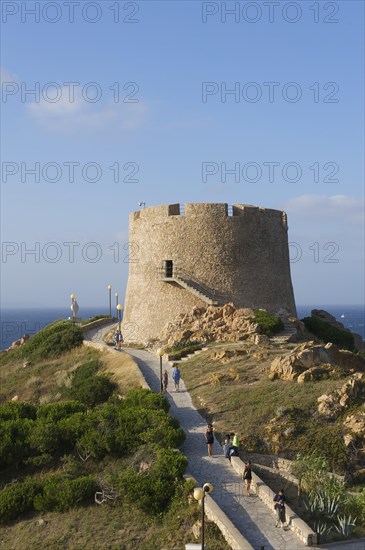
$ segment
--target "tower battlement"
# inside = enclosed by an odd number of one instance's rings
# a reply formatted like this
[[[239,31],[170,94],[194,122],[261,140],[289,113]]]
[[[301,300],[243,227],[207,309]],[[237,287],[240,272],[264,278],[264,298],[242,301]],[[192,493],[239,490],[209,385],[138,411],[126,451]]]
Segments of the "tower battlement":
[[[164,205],[149,207],[130,213],[130,222],[141,220],[150,220],[175,216],[199,216],[203,217],[210,216],[215,216],[218,218],[232,217],[233,218],[248,216],[269,216],[273,219],[280,217],[286,226],[286,214],[285,212],[272,209],[268,209],[253,205],[239,204],[230,205],[226,203],[193,203],[181,204],[177,203]]]

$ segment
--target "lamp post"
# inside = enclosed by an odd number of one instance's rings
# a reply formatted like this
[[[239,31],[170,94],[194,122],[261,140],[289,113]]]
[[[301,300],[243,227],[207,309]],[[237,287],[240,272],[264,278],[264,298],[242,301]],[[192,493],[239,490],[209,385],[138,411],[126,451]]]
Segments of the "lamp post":
[[[162,374],[162,357],[164,354],[164,350],[161,348],[160,347],[157,351],[157,355],[159,356],[160,360],[160,392],[162,395],[163,391],[163,387]]]
[[[116,308],[118,312],[118,330],[121,331],[121,312],[123,308],[124,307],[120,304],[117,304]]]
[[[107,288],[108,288],[109,294],[109,315],[111,318],[111,294],[112,286],[110,283]]]
[[[202,488],[200,487],[195,488],[194,491],[193,495],[196,500],[201,501],[202,509],[202,542],[201,549],[204,550],[204,535],[205,535],[204,531],[205,525],[204,521],[205,517],[205,511],[204,504],[205,498],[207,493],[211,493],[213,490],[213,485],[209,483],[205,483]]]
[[[118,304],[119,293],[117,292],[115,293],[116,303],[116,308]]]

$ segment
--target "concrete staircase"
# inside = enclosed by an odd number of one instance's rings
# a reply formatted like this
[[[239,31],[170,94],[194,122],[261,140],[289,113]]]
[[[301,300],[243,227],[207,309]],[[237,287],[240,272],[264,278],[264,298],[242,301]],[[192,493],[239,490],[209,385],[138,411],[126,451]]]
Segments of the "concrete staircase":
[[[293,324],[286,318],[281,317],[284,327],[284,329],[280,332],[275,335],[276,336],[271,337],[271,341],[277,344],[283,344],[287,343],[297,334],[297,330]]]
[[[194,295],[197,296],[201,299],[206,303],[210,305],[218,305],[218,301],[213,299],[213,297],[209,296],[208,293],[201,290],[196,287],[199,285],[193,285],[195,284],[191,281],[186,280],[183,278],[178,276],[173,278],[173,280],[183,288],[184,288]]]
[[[186,273],[181,269],[175,268],[171,276],[163,275],[161,278],[164,282],[177,284],[188,291],[192,294],[198,297],[203,301],[209,305],[219,305],[218,299],[216,300],[214,291],[196,280],[190,275]]]

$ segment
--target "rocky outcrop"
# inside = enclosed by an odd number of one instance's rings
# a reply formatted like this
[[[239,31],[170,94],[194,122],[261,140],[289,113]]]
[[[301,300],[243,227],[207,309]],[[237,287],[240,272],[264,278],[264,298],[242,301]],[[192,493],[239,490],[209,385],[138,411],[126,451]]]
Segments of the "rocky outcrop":
[[[351,405],[365,401],[365,375],[362,373],[355,373],[340,389],[328,394],[324,394],[318,398],[318,407],[317,409],[322,418],[329,420],[333,420],[343,411]]]
[[[340,350],[333,344],[329,343],[325,345],[316,344],[312,341],[297,345],[291,352],[275,357],[271,364],[269,375],[270,379],[295,380],[302,382],[319,378],[337,367],[347,372],[352,373],[359,371],[365,372],[365,361],[362,357],[347,350]],[[305,374],[306,371],[310,371]]]
[[[230,382],[235,381],[239,381],[240,379],[239,372],[238,374],[238,369],[234,367],[232,367],[225,373],[213,373],[210,378],[209,383],[215,385],[219,385]]]
[[[354,333],[352,332],[346,327],[341,323],[333,316],[325,310],[321,310],[313,309],[310,316],[318,318],[341,330],[348,332],[352,334],[354,338],[354,343],[357,350],[361,351],[365,351],[365,343],[362,338],[360,334]]]
[[[249,352],[245,349],[221,349],[213,352],[210,357],[213,362],[217,362],[228,363],[232,358],[239,357],[249,356]]]
[[[190,314],[183,314],[179,315],[175,322],[166,325],[160,339],[160,344],[170,347],[172,347],[178,342],[190,340],[197,340],[201,342],[209,342],[218,341],[234,342],[246,340],[252,335],[260,333],[260,329],[258,325],[252,321],[254,314],[253,310],[248,308],[236,308],[233,303],[228,303],[223,306],[194,307]]]
[[[349,460],[352,466],[354,480],[359,483],[365,483],[365,409],[347,417],[343,423],[344,430],[343,437],[344,443],[348,451]]]
[[[361,439],[365,439],[365,411],[353,415],[347,416],[343,424],[345,430],[344,439],[345,445],[348,446],[356,440],[359,435]]]
[[[11,351],[17,348],[22,346],[28,341],[30,337],[28,334],[24,334],[21,338],[13,342],[12,343],[10,347],[5,350],[6,351]]]

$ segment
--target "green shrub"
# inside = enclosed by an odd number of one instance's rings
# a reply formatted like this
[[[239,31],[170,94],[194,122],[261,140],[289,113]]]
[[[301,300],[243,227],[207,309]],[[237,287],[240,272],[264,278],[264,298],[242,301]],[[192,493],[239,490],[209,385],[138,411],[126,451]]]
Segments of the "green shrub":
[[[125,407],[132,406],[136,406],[141,408],[145,408],[149,410],[157,409],[161,409],[168,413],[170,406],[167,400],[161,394],[155,393],[148,389],[140,388],[141,389],[130,390],[127,395],[125,400],[123,402]]]
[[[66,401],[68,402],[54,403],[48,403],[40,406],[37,411],[37,418],[45,420],[51,422],[56,422],[64,418],[71,416],[76,413],[81,412],[86,412],[86,407],[82,403],[75,401]]]
[[[41,484],[33,480],[29,479],[21,483],[15,483],[7,486],[0,491],[0,522],[4,523],[17,518],[23,513],[34,509],[34,500],[41,490]]]
[[[346,503],[345,512],[346,513],[358,518],[358,524],[365,525],[365,487],[360,493],[355,496],[349,496]]]
[[[23,359],[36,360],[57,357],[63,353],[81,345],[83,341],[83,334],[80,328],[69,321],[61,320],[48,325],[33,336],[22,346],[15,350],[2,355],[1,359],[1,363],[7,363],[17,359]]]
[[[330,342],[350,351],[355,351],[354,336],[350,332],[340,329],[332,325],[321,319],[314,317],[307,317],[302,319],[307,330],[326,343]]]
[[[300,488],[304,490],[307,495],[312,496],[320,494],[324,494],[331,499],[338,498],[342,504],[345,499],[345,486],[343,482],[338,480],[330,474],[330,468],[328,460],[326,457],[315,452],[305,455],[298,455],[295,461],[292,465],[292,473],[298,478]]]
[[[90,503],[94,500],[94,496],[97,489],[97,484],[92,476],[85,476],[70,480],[57,475],[50,475],[45,478],[42,485],[42,492],[36,495],[34,499],[34,508],[39,511],[50,511],[63,512],[83,503]]]
[[[28,442],[28,438],[34,426],[35,422],[28,419],[16,419],[14,420],[8,420],[0,423],[0,467],[5,468],[12,465],[18,466],[28,455],[30,451],[30,447]]]
[[[283,330],[284,326],[280,318],[273,315],[264,310],[259,309],[254,311],[254,317],[250,320],[259,325],[263,334],[270,336]]]
[[[24,464],[31,465],[33,465],[37,467],[43,467],[50,464],[54,461],[54,457],[50,454],[48,453],[44,453],[36,456],[30,457],[28,459],[24,460]]]
[[[199,344],[195,344],[179,349],[178,351],[166,352],[172,355],[175,360],[178,360],[196,351],[201,349],[202,346]]]
[[[107,401],[112,394],[116,386],[105,376],[96,374],[103,364],[97,359],[77,368],[73,375],[70,389],[66,392],[69,397],[82,403],[88,407],[92,407],[103,402]]]
[[[41,454],[48,453],[53,455],[57,451],[63,450],[62,447],[63,440],[61,431],[59,427],[56,423],[42,419],[35,422],[30,431],[27,440],[31,449],[35,452]]]
[[[89,407],[93,407],[98,404],[105,402],[112,394],[116,386],[105,376],[92,376],[94,377],[87,378],[77,384],[73,383],[70,391],[70,395],[72,398],[77,400]]]
[[[322,422],[313,418],[309,418],[304,426],[304,430],[291,440],[291,455],[294,456],[298,452],[304,455],[310,455],[313,453],[321,456],[328,461],[328,469],[339,474],[343,474],[346,470],[347,456],[347,450],[342,435],[342,429],[340,424],[334,423]]]
[[[156,462],[146,474],[139,473],[130,468],[123,472],[119,480],[119,486],[121,493],[125,495],[126,499],[145,512],[155,515],[166,512],[174,497],[183,482],[183,474],[187,465],[187,459],[178,451],[171,449],[160,449],[157,453],[157,458]]]
[[[103,406],[101,413],[103,420],[103,426],[102,433],[106,436],[107,447],[111,453],[121,456],[130,454],[140,446],[147,443],[156,447],[176,447],[182,444],[185,437],[184,432],[178,428],[178,423],[167,414],[165,410],[152,408],[161,405],[166,409],[165,399],[160,394],[155,394],[149,390],[132,390],[125,400],[110,401]]]
[[[63,440],[73,446],[74,446],[80,437],[89,430],[96,429],[98,425],[98,411],[91,411],[88,413],[80,412],[63,419],[58,422],[58,426],[62,436]]]
[[[0,422],[5,420],[26,419],[24,418],[32,419],[36,418],[37,409],[35,405],[29,403],[13,402],[4,402],[0,407]]]
[[[175,352],[179,352],[181,350],[191,349],[194,351],[197,349],[201,349],[202,345],[200,344],[202,343],[197,340],[186,340],[178,342],[171,347],[165,349],[165,353],[172,354],[176,355],[175,354]]]

